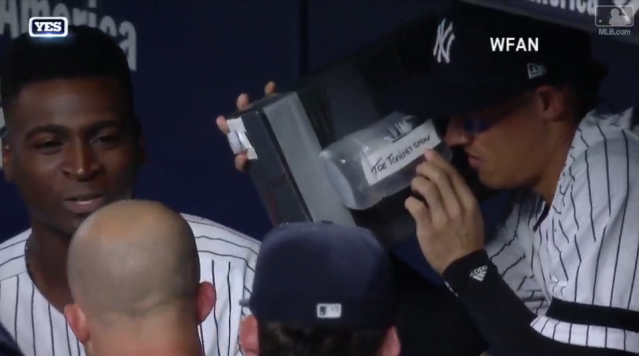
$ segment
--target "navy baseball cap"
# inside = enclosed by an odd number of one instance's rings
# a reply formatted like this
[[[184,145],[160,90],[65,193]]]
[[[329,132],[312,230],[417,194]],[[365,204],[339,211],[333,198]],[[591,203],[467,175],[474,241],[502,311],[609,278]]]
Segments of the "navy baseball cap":
[[[276,228],[266,235],[257,259],[251,298],[240,303],[247,307],[260,322],[275,322],[290,326],[311,328],[322,327],[358,330],[390,327],[393,323],[395,301],[391,265],[387,252],[370,231],[359,227],[341,226],[328,223],[291,223]]]
[[[440,22],[435,35],[433,50],[433,61],[420,91],[432,116],[447,116],[473,113],[493,106],[544,84],[561,83],[572,78],[582,78],[586,76],[598,82],[608,74],[606,68],[592,58],[590,35],[585,32],[538,20],[497,10],[454,1],[449,10]],[[508,42],[514,45],[506,50]]]

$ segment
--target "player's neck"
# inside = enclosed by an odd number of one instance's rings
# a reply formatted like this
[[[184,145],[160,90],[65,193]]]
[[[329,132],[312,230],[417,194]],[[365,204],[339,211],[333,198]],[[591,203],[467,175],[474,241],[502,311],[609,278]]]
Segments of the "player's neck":
[[[93,352],[91,356],[136,356],[143,355],[166,356],[202,356],[203,354],[202,348],[199,343],[196,345],[166,345],[166,343],[148,344],[144,345],[138,344],[126,345],[120,340],[114,340],[111,345],[101,349],[93,346]]]
[[[203,354],[197,326],[183,327],[164,324],[164,330],[158,330],[154,327],[143,331],[138,330],[134,331],[125,329],[116,330],[112,333],[107,332],[101,333],[100,337],[92,340],[92,346],[93,356],[134,356],[143,355],[166,356],[200,356]],[[150,329],[155,329],[150,333]]]
[[[68,247],[70,239],[58,233],[38,222],[32,221],[32,231],[30,236],[27,241],[25,249],[25,258],[30,275],[39,290],[52,305],[57,309],[61,311],[65,304],[71,302],[71,298],[66,275],[66,266]]]
[[[557,132],[554,139],[548,140],[552,143],[548,150],[548,153],[542,165],[544,168],[533,187],[533,191],[542,196],[547,205],[551,205],[555,195],[561,173],[564,169],[570,148],[576,131],[576,127],[566,127],[566,129]]]

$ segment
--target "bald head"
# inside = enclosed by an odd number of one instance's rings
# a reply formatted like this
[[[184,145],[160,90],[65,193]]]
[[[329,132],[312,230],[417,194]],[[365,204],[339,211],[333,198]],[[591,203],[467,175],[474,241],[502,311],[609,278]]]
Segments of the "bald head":
[[[156,202],[128,200],[111,204],[97,211],[84,221],[73,237],[69,250],[67,270],[69,283],[75,302],[89,317],[109,315],[140,318],[166,306],[181,304],[187,306],[196,298],[199,281],[199,263],[195,239],[188,223],[178,214]]]

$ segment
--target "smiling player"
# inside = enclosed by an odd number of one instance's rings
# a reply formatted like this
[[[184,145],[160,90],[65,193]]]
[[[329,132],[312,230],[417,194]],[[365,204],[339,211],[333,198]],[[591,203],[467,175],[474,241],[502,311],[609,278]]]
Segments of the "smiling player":
[[[11,41],[2,65],[2,94],[7,132],[2,142],[4,173],[7,180],[15,184],[29,212],[32,228],[0,244],[0,319],[27,356],[67,356],[84,355],[84,350],[67,325],[61,312],[72,300],[66,276],[67,251],[72,235],[84,219],[99,208],[109,203],[132,197],[136,178],[145,156],[140,123],[135,114],[130,74],[125,54],[113,40],[99,30],[86,27],[71,27],[69,38],[40,40],[23,35]],[[217,303],[200,328],[200,336],[207,355],[235,355],[240,352],[237,341],[239,324],[243,314],[238,302],[250,295],[254,265],[260,243],[237,232],[208,220],[185,215],[196,239],[199,254],[202,279],[216,285]]]

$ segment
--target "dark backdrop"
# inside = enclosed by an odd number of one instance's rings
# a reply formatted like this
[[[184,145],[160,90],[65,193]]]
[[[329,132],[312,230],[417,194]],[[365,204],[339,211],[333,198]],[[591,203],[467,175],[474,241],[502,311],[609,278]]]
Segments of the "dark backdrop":
[[[245,90],[257,97],[268,80],[274,80],[284,86],[293,82],[303,73],[354,51],[401,24],[429,11],[440,9],[446,1],[324,0],[292,1],[224,0],[213,1],[189,0],[138,1],[108,0],[74,0],[58,1],[36,0],[7,0],[8,7],[0,10],[0,54],[12,34],[11,23],[16,22],[19,28],[28,19],[27,6],[39,6],[53,10],[58,3],[66,4],[66,8],[95,13],[98,24],[108,15],[121,28],[126,20],[136,29],[136,43],[128,36],[129,44],[136,52],[136,59],[129,50],[131,63],[135,66],[134,79],[138,109],[146,134],[150,160],[144,169],[138,185],[138,196],[159,200],[180,211],[207,217],[259,238],[269,227],[268,219],[248,179],[233,170],[232,155],[224,137],[217,132],[214,121],[217,115],[232,112],[237,94]],[[597,54],[611,65],[612,72],[601,93],[620,109],[639,101],[639,47],[622,44],[608,38],[595,38]],[[12,186],[0,181],[0,241],[28,227],[26,212]],[[127,40],[127,36],[118,34],[114,37],[119,41]],[[13,11],[11,4],[16,4],[18,11]]]

